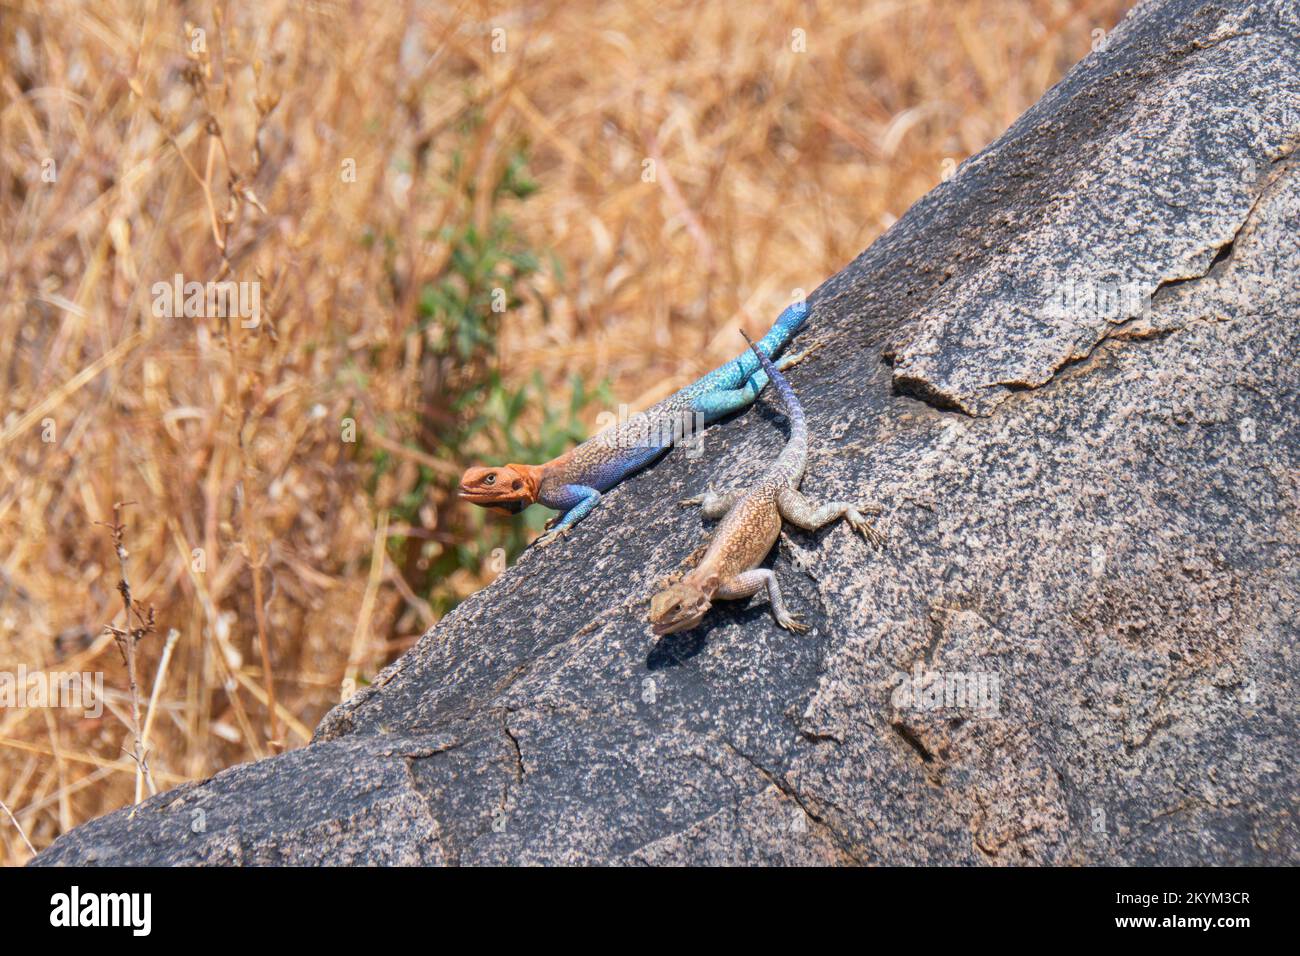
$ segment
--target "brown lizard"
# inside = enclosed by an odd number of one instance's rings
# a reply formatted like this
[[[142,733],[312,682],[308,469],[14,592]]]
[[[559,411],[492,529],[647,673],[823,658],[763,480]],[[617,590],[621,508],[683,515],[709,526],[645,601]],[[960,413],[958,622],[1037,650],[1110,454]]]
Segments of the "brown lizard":
[[[766,587],[774,617],[781,627],[794,631],[805,631],[808,626],[787,610],[774,572],[759,566],[781,533],[782,517],[803,529],[815,530],[841,517],[868,540],[880,545],[884,541],[862,513],[881,514],[881,508],[871,505],[859,507],[839,500],[818,506],[798,491],[807,463],[807,429],[803,410],[791,386],[763,353],[746,337],[780,397],[791,431],[784,449],[754,486],[720,495],[710,492],[679,502],[684,506],[699,504],[706,518],[723,518],[699,564],[680,580],[653,596],[649,616],[655,635],[665,635],[693,627],[701,621],[715,599],[746,599]]]

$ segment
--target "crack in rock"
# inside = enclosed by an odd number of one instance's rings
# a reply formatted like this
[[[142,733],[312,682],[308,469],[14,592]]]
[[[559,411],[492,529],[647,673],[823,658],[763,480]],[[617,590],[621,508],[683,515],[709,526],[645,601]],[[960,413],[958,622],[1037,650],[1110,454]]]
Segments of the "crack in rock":
[[[1135,97],[1122,95],[1111,75],[1091,95],[1125,101],[1126,111],[1113,110],[1102,132],[1052,160],[1051,179],[1067,183],[1037,220],[1027,218],[982,256],[981,267],[933,287],[919,306],[902,342],[886,348],[895,393],[918,399],[936,409],[984,417],[1016,391],[1040,388],[1109,338],[1140,336],[1115,334],[1180,283],[1201,279],[1229,256],[1275,176],[1259,177],[1257,170],[1277,167],[1295,150],[1300,102],[1300,62],[1285,50],[1292,41],[1254,8],[1230,13],[1220,10],[1212,42],[1199,43],[1186,57],[1165,53],[1166,69]],[[984,153],[991,168],[1022,159],[1009,146]],[[1218,76],[1245,72],[1259,82],[1223,87]],[[1218,97],[1215,110],[1197,105]]]
[[[842,852],[859,864],[864,862],[847,837],[843,834],[828,820],[811,808],[797,789],[782,777],[764,767],[761,763],[740,749],[728,739],[719,738],[721,742],[737,756],[757,771],[759,775],[797,805],[809,819],[826,831]]]

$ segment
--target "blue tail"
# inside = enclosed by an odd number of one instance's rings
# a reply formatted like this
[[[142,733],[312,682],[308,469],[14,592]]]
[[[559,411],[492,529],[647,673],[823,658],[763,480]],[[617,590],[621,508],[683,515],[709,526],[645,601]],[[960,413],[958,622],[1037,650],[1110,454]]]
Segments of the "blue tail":
[[[771,360],[748,336],[742,329],[741,333],[749,344],[752,353],[761,365],[765,373],[771,380],[778,395],[784,412],[789,420],[791,429],[790,441],[805,440],[807,434],[806,421],[802,407],[791,385],[777,369]]]
[[[789,422],[790,431],[785,447],[765,472],[764,481],[773,480],[797,489],[806,467],[808,442],[806,423],[802,407],[791,386],[767,356],[750,341],[751,352],[756,355],[766,374],[772,381]]]
[[[752,401],[767,383],[767,376],[752,351],[746,351],[735,359],[705,375],[686,390],[693,395],[701,395],[712,392],[745,388]],[[757,343],[757,348],[767,355],[775,355],[783,349],[807,321],[811,311],[806,302],[800,301],[784,310],[771,328]]]

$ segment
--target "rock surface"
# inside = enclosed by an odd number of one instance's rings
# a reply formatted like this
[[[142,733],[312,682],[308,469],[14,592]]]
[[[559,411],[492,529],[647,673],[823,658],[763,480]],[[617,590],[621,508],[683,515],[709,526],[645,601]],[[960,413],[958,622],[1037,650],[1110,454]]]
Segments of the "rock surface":
[[[783,442],[783,423],[767,402],[707,432],[700,457],[677,453],[626,483],[557,547],[531,553],[452,614],[366,690],[326,716],[312,746],[188,785],[65,834],[37,863],[1297,863],[1297,623],[1300,613],[1300,155],[1300,18],[1294,1],[1148,0],[998,141],[968,162],[811,298],[813,317],[800,342],[827,346],[792,373],[814,436],[806,493],[884,502],[888,548],[876,552],[840,523],[813,535],[791,530],[771,558],[794,610],[816,627],[802,636],[777,629],[763,599],[718,606],[699,630],[655,641],[644,621],[649,594],[699,544],[706,526],[674,502],[705,487],[732,488],[755,476]]]

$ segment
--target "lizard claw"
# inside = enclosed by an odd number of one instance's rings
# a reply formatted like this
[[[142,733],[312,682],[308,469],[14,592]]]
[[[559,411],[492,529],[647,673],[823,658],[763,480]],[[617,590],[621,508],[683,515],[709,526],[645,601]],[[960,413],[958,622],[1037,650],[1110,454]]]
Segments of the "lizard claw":
[[[777,622],[780,627],[796,633],[806,632],[811,627],[796,616],[787,613],[782,615],[777,615]]]
[[[702,504],[706,495],[702,495],[698,495],[678,501],[678,506],[683,507],[697,506]]]
[[[846,516],[847,521],[854,530],[862,534],[868,542],[883,549],[885,542],[885,538],[874,526],[863,518],[861,514],[856,511]]]
[[[555,530],[549,530],[537,538],[533,543],[534,547],[545,548],[553,544],[569,532],[570,528],[562,528]],[[549,521],[547,527],[551,527]]]
[[[786,354],[777,359],[774,363],[779,371],[784,371],[800,363],[811,356],[823,347],[824,342],[815,342],[796,352]]]

